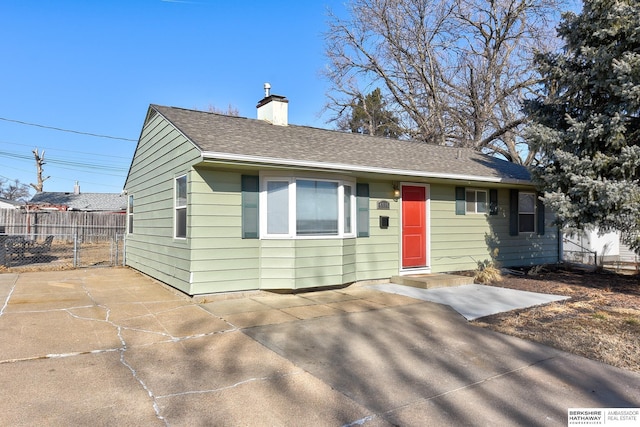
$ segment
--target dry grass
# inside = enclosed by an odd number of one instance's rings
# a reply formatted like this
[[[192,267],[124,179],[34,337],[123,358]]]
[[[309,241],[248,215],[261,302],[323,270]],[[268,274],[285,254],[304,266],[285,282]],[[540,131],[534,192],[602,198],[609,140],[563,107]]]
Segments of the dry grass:
[[[571,296],[571,299],[533,308],[513,311],[479,319],[475,324],[507,334],[538,342],[625,369],[640,372],[640,280],[639,276],[627,276],[604,272],[600,273],[584,273],[561,270],[543,271],[534,276],[505,276],[498,286],[529,291]]]
[[[477,270],[474,275],[474,282],[482,284],[489,284],[498,282],[502,280],[500,269],[496,267],[492,264],[488,264],[483,266]]]

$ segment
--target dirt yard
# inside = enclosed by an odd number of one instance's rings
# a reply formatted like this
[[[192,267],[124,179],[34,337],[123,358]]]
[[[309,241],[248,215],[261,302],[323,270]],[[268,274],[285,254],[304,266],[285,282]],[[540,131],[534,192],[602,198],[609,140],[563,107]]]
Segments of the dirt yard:
[[[478,319],[474,324],[503,333],[538,342],[598,361],[640,373],[640,276],[616,274],[608,271],[588,273],[563,269],[545,269],[537,272],[532,271],[523,276],[508,275],[492,285],[528,291],[571,296],[569,300],[553,303],[543,306],[509,312]]]
[[[117,265],[122,265],[122,258],[124,250],[122,241],[117,242],[118,247],[111,241],[82,242],[76,245],[72,242],[54,240],[50,249],[45,253],[34,255],[27,252],[22,256],[18,257],[7,258],[4,266],[0,261],[0,272],[20,272],[65,270],[74,268],[74,263],[79,267],[95,267]]]

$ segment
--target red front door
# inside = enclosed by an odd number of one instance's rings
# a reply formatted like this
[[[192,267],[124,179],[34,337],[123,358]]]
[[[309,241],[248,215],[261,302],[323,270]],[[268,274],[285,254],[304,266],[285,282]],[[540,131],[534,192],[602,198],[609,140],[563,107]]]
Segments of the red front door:
[[[427,244],[426,192],[426,188],[422,186],[402,186],[402,268],[423,267],[427,265]]]

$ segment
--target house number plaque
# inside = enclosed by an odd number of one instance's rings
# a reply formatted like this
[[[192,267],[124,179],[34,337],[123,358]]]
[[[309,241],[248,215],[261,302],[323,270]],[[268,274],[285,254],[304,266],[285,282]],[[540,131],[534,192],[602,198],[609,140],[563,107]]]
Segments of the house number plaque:
[[[390,209],[390,205],[388,201],[384,200],[382,200],[378,202],[377,207],[378,210],[388,210]]]

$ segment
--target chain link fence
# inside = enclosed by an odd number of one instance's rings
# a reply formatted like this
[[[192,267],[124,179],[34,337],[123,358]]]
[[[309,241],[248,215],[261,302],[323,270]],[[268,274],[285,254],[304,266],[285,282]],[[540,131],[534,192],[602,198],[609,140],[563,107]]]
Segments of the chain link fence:
[[[620,241],[619,248],[615,250],[613,255],[606,245],[602,246],[600,253],[592,249],[585,248],[581,243],[580,239],[576,238],[569,239],[563,238],[563,247],[562,260],[567,263],[578,264],[595,268],[602,268],[620,273],[625,273],[636,274],[640,273],[640,256]]]
[[[104,212],[62,211],[42,209],[0,209],[0,270],[48,270],[87,267],[114,266],[124,265],[125,257],[125,235],[126,215],[120,212]]]
[[[70,268],[122,266],[125,261],[125,233],[91,234],[58,234],[0,233],[0,269],[56,270]]]

